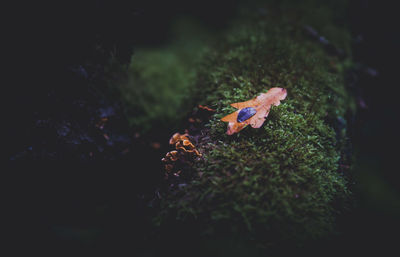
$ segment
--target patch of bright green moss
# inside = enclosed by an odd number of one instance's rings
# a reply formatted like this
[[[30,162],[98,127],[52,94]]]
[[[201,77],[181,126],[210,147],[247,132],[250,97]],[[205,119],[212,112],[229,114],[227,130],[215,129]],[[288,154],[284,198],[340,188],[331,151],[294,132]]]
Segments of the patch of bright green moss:
[[[338,144],[333,122],[344,115],[353,105],[345,89],[344,70],[337,67],[352,62],[327,54],[321,45],[306,37],[302,29],[312,18],[303,19],[303,14],[312,15],[312,10],[285,9],[283,4],[279,10],[272,5],[265,8],[268,12],[257,13],[258,8],[245,11],[241,19],[236,20],[215,50],[210,52],[199,73],[197,85],[198,95],[203,95],[201,103],[216,109],[216,113],[210,120],[198,145],[203,154],[203,160],[194,164],[193,175],[197,177],[180,190],[169,192],[163,202],[161,214],[156,218],[160,225],[175,220],[183,223],[198,222],[204,225],[204,232],[223,230],[248,236],[266,245],[288,240],[301,241],[325,236],[333,233],[336,215],[341,211],[350,193],[347,188],[348,179],[338,170],[343,144]],[[273,107],[265,123],[260,129],[246,128],[238,134],[231,136],[225,134],[227,125],[219,119],[235,110],[228,104],[251,99],[261,93],[265,93],[270,87],[282,87],[288,90],[287,98],[277,107]],[[316,19],[319,28],[331,27],[341,35],[348,35],[346,30],[327,19]],[[350,41],[340,41],[348,50]]]

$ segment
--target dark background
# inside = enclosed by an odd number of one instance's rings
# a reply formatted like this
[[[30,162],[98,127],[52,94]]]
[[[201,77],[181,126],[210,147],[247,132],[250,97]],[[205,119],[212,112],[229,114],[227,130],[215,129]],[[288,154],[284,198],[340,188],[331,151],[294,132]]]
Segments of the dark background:
[[[70,69],[84,64],[93,81],[102,88],[102,66],[107,64],[112,50],[120,62],[128,63],[136,45],[161,45],[168,42],[169,25],[175,17],[185,14],[199,19],[212,28],[223,28],[227,19],[235,14],[236,1],[207,1],[158,3],[146,1],[74,1],[62,1],[58,3],[17,3],[9,9],[11,15],[7,16],[9,35],[4,40],[11,45],[3,49],[7,53],[6,86],[5,116],[3,120],[6,130],[4,147],[7,159],[21,159],[23,164],[14,168],[17,178],[5,195],[10,205],[10,218],[5,220],[11,227],[8,236],[15,245],[15,249],[29,248],[42,251],[71,252],[79,251],[100,252],[104,250],[136,252],[143,248],[157,247],[156,241],[143,240],[150,233],[146,229],[149,221],[145,218],[151,215],[145,207],[144,194],[150,194],[162,178],[146,173],[145,165],[157,168],[156,158],[145,160],[151,150],[141,148],[141,153],[134,152],[125,157],[120,154],[120,150],[133,142],[122,139],[110,147],[96,140],[96,133],[81,123],[98,114],[100,109],[112,106],[116,112],[115,127],[109,130],[117,135],[128,135],[127,127],[116,100],[91,89],[87,81]],[[348,21],[354,38],[353,47],[354,60],[361,65],[351,80],[358,98],[366,103],[367,108],[359,108],[351,133],[356,161],[354,172],[355,207],[339,221],[340,236],[306,247],[304,253],[326,253],[328,248],[330,254],[365,254],[373,251],[384,256],[396,248],[397,236],[400,226],[400,186],[398,160],[398,64],[399,50],[398,15],[393,2],[358,0],[349,2]],[[68,122],[80,141],[86,135],[94,140],[90,143],[81,143],[71,149],[55,131],[59,131],[64,121]],[[78,154],[92,148],[96,151],[101,148],[106,149],[94,163],[86,162],[90,159]],[[84,102],[84,111],[76,107],[77,98]],[[39,120],[47,120],[44,130],[36,125]],[[113,164],[101,162],[109,159],[119,160]],[[101,44],[103,51],[95,50],[95,44]],[[177,242],[178,250],[187,248]]]
[[[389,1],[350,1],[349,21],[354,37],[361,36],[362,40],[353,46],[354,60],[375,69],[378,73],[374,76],[359,74],[357,85],[360,89],[361,95],[368,107],[359,111],[356,119],[353,137],[354,148],[356,155],[356,167],[354,171],[356,180],[356,208],[343,223],[344,234],[339,243],[340,249],[344,247],[355,254],[366,254],[371,253],[386,256],[395,251],[397,242],[396,237],[400,227],[400,180],[398,164],[399,122],[398,104],[397,69],[398,65],[400,37],[395,28],[399,21],[395,11],[394,3]]]

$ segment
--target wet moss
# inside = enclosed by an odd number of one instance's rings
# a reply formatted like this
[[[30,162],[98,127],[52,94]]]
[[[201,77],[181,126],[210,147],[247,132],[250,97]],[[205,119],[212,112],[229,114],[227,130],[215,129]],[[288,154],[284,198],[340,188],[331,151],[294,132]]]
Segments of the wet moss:
[[[320,238],[333,233],[337,216],[345,207],[345,203],[349,196],[348,180],[339,168],[346,143],[346,134],[335,131],[335,122],[354,108],[353,100],[346,92],[343,67],[351,65],[348,31],[333,21],[331,12],[339,9],[307,6],[306,12],[303,8],[288,8],[284,3],[277,8],[274,4],[255,9],[246,9],[222,38],[219,45],[205,57],[201,70],[197,74],[197,95],[201,102],[217,110],[205,127],[197,145],[205,158],[194,164],[192,171],[194,179],[179,188],[169,191],[162,202],[160,215],[154,220],[160,225],[174,221],[183,224],[199,222],[205,226],[200,230],[206,234],[211,231],[218,233],[222,230],[244,235],[266,245],[284,241],[302,242],[306,240]],[[226,135],[226,124],[219,119],[235,110],[228,104],[248,100],[272,87],[282,87],[288,90],[287,98],[277,107],[273,107],[267,120],[260,129],[246,128],[238,134],[231,136]],[[343,59],[327,53],[322,45],[305,36],[303,28],[307,26],[317,26],[322,31],[331,30],[330,37],[333,43],[347,51],[347,58]]]

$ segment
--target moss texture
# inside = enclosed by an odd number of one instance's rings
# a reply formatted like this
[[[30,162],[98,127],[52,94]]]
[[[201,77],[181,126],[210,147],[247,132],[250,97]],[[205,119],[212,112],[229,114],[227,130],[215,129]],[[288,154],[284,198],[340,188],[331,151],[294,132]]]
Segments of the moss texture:
[[[334,232],[335,218],[343,209],[349,194],[347,177],[339,170],[339,165],[344,162],[343,153],[346,142],[345,128],[335,131],[335,122],[342,119],[355,105],[345,90],[344,71],[350,63],[350,37],[345,27],[335,22],[339,13],[343,14],[345,5],[337,2],[332,6],[319,6],[308,0],[307,5],[292,5],[272,3],[261,7],[245,10],[221,39],[219,44],[205,57],[194,86],[201,103],[217,110],[205,127],[197,145],[204,157],[195,163],[192,170],[193,179],[167,193],[161,205],[161,212],[155,221],[161,225],[171,223],[188,224],[195,221],[205,225],[199,230],[205,234],[225,232],[245,235],[264,245],[274,244],[293,240],[297,242],[324,237]],[[272,87],[285,87],[288,91],[288,96],[279,107],[273,107],[264,125],[259,129],[246,128],[238,134],[231,136],[226,135],[226,124],[219,119],[235,110],[228,104],[248,100]],[[316,27],[320,33],[325,33],[332,44],[344,50],[347,57],[343,59],[327,53],[322,45],[304,35],[304,25]]]
[[[130,125],[140,132],[147,133],[153,128],[168,127],[176,126],[187,114],[191,112],[195,91],[194,89],[196,78],[198,63],[207,50],[206,43],[209,38],[209,33],[203,30],[202,26],[192,19],[186,18],[181,18],[176,20],[172,26],[171,33],[171,40],[162,46],[144,47],[138,47],[135,51],[128,69],[127,80],[119,86]]]

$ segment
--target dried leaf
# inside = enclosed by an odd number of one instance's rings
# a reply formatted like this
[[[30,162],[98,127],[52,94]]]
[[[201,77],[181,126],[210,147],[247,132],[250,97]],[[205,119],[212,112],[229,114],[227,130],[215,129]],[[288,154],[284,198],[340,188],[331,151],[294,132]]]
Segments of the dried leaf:
[[[238,132],[248,125],[254,128],[260,128],[264,122],[270,111],[271,105],[278,106],[280,103],[280,101],[285,99],[287,94],[287,90],[283,88],[272,88],[266,93],[262,93],[253,99],[244,102],[240,102],[231,104],[231,106],[237,108],[238,110],[222,118],[221,121],[228,122],[227,134],[231,135]]]

